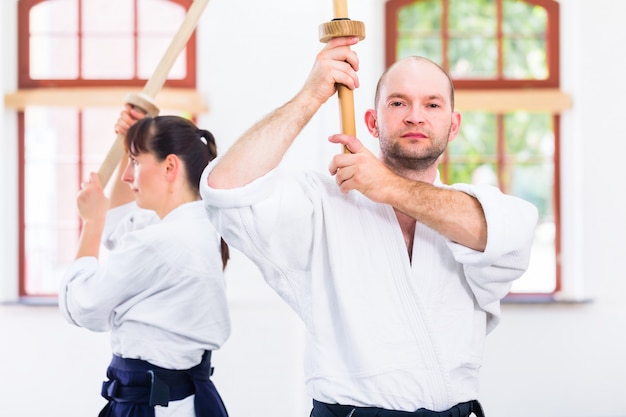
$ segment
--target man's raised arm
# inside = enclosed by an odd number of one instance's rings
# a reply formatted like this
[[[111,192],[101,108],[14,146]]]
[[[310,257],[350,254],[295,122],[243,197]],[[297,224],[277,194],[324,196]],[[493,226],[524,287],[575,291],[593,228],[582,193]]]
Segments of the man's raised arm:
[[[352,89],[358,87],[358,57],[349,47],[359,42],[357,37],[334,38],[318,53],[313,67],[304,86],[293,99],[268,115],[245,132],[224,155],[208,176],[208,187],[219,189],[229,189],[243,186],[264,175],[278,165],[291,144],[321,106],[335,93],[337,84],[343,84]]]

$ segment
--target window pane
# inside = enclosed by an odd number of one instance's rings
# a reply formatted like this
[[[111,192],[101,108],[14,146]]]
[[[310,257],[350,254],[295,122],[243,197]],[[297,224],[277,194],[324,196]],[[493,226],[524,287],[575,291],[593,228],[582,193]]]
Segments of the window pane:
[[[496,1],[483,1],[449,0],[449,19],[448,23],[449,43],[448,55],[450,64],[450,72],[453,78],[462,79],[474,78],[475,79],[496,78],[498,74],[496,65],[498,53],[496,35],[497,24],[496,13]]]
[[[53,2],[42,2],[32,8],[29,15],[30,39],[29,43],[30,53],[30,63],[29,74],[32,79],[76,79],[78,75],[78,20],[76,10],[76,0],[58,0]]]
[[[131,38],[123,38],[113,39],[111,38],[93,37],[85,35],[83,39],[83,79],[134,79],[133,56],[134,46]]]
[[[441,32],[442,24],[442,0],[426,0],[424,1],[418,1],[400,8],[398,14],[398,29],[399,33],[410,36],[416,33],[431,32]]]
[[[529,267],[522,277],[514,282],[512,287],[511,292],[524,293],[553,293],[556,289],[556,282],[555,278],[556,268],[555,248],[556,228],[554,222],[546,221],[540,221],[537,226],[533,243]]]
[[[468,112],[462,114],[462,122],[460,134],[448,145],[448,161],[449,165],[447,182],[452,183],[462,182],[467,183],[475,183],[498,185],[496,163],[497,159],[496,148],[496,118],[494,114],[479,112]]]
[[[508,165],[506,170],[509,174],[512,194],[533,203],[539,211],[539,220],[537,225],[529,269],[520,280],[515,282],[513,291],[522,292],[553,292],[555,288],[555,280],[545,278],[553,276],[556,270],[555,245],[555,233],[553,192],[554,186],[554,147],[553,120],[551,115],[540,113],[517,112],[504,115]]]
[[[183,21],[186,15],[186,9],[181,5],[171,1],[153,0],[138,0],[137,4],[138,8],[138,30],[142,33],[156,33],[167,34],[172,37],[177,32]],[[127,0],[118,0],[121,1],[129,1]]]
[[[419,39],[415,38],[407,38],[398,42],[398,49],[396,55],[399,59],[404,57],[416,55],[425,57],[439,63],[443,54],[442,47],[442,43],[440,37],[430,38],[425,38],[423,37]]]
[[[490,79],[497,78],[497,44],[495,39],[476,37],[465,39],[451,39],[449,43],[450,75],[455,79]]]
[[[78,26],[77,0],[56,0],[54,1],[45,1],[36,5],[31,8],[29,17],[30,21],[30,34],[69,33],[76,34]]]
[[[518,1],[505,0],[503,4],[503,49],[504,77],[510,79],[547,79],[549,73],[548,69],[546,40],[547,18],[547,11],[542,7]]]
[[[90,0],[82,2],[82,33],[83,37],[82,50],[82,79],[133,79],[135,74],[134,63],[134,18],[133,1],[125,0]]]
[[[545,37],[547,22],[547,11],[542,7],[530,4],[517,0],[504,0],[503,5],[503,32],[506,37],[515,36],[515,35],[529,37],[534,37],[538,36]]]
[[[485,158],[495,159],[496,153],[496,140],[497,136],[496,125],[496,114],[485,112],[462,112],[462,119],[461,128],[457,137],[449,145],[448,150],[451,159],[458,158],[464,156],[473,155]]]
[[[129,37],[133,35],[134,19],[133,0],[82,0],[82,20],[83,18],[82,30],[85,35],[93,36],[97,35],[101,36],[122,35]]]
[[[114,142],[117,136],[114,130],[114,125],[119,116],[119,110],[108,108],[85,108],[82,113],[83,124],[82,122],[83,153],[82,157],[83,167],[83,178],[86,178],[90,172],[97,172]]]
[[[78,41],[76,37],[47,36],[31,36],[30,43],[30,66],[29,73],[31,79],[78,79]]]
[[[75,205],[75,196],[78,182],[76,130],[77,122],[75,112],[70,110],[34,107],[25,112],[26,129],[25,136],[25,189],[25,228],[26,270],[25,285],[28,295],[55,294],[58,288],[58,283],[68,263],[73,257],[77,242],[78,228]]]
[[[552,189],[554,185],[554,139],[551,115],[542,113],[515,112],[505,115],[505,126],[507,149],[507,160],[512,167],[513,174],[511,177],[512,193],[531,202],[539,209],[540,217],[553,219]]]
[[[154,7],[154,0],[138,0],[138,7],[138,77],[145,79],[150,78],[182,23],[186,15],[186,9],[180,5],[172,2],[159,2],[159,7]],[[184,49],[178,57],[168,75],[168,79],[183,79],[187,76],[186,59],[186,49]]]
[[[449,0],[449,19],[448,30],[453,37],[465,37],[482,36],[492,38],[496,36],[497,21],[496,6],[496,2],[492,0],[488,1]]]
[[[441,0],[430,0],[426,1],[421,1],[402,7],[398,13],[398,35],[396,47],[397,49],[396,54],[398,58],[414,55],[424,56],[436,62],[441,62],[443,55],[441,32],[441,26],[442,20],[441,16],[442,4]]]
[[[510,79],[546,79],[548,76],[548,69],[545,40],[539,39],[505,39],[503,43],[504,55],[504,77]]]
[[[150,35],[145,37],[141,35],[138,41],[138,77],[144,79],[149,79],[152,74],[155,70],[172,40],[173,35],[159,36]],[[168,75],[167,79],[184,79],[187,75],[185,58],[186,52],[185,48],[177,58]]]

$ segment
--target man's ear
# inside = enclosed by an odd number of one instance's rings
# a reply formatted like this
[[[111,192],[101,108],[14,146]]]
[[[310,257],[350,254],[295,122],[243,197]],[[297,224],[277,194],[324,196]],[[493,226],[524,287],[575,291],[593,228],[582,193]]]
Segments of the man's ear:
[[[452,141],[458,134],[460,130],[461,122],[461,114],[458,112],[453,112],[451,116],[451,123],[450,132],[449,136],[448,141]]]
[[[379,133],[377,125],[377,120],[376,113],[374,109],[368,109],[365,113],[364,117],[365,121],[365,123],[370,133],[373,137],[377,138],[379,137]]]

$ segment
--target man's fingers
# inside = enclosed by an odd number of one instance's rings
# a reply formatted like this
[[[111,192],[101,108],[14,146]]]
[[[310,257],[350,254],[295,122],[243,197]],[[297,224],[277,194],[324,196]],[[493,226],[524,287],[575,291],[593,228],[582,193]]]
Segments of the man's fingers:
[[[345,146],[351,153],[356,153],[362,150],[362,144],[356,137],[344,134],[335,134],[328,138],[329,142],[337,144],[341,144]]]

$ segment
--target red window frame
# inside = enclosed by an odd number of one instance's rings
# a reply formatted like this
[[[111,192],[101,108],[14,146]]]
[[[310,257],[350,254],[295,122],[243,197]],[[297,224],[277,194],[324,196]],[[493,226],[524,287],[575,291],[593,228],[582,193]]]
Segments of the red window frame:
[[[548,70],[548,78],[541,80],[532,79],[520,80],[505,79],[501,77],[492,80],[480,79],[473,80],[469,79],[454,79],[455,89],[491,89],[514,88],[558,88],[560,84],[560,58],[559,2],[552,0],[519,0],[525,3],[536,5],[545,9],[547,13],[546,42],[546,51]],[[397,59],[396,54],[398,15],[397,11],[403,7],[424,0],[388,0],[385,5],[385,65],[389,66]],[[444,69],[449,70],[449,63],[447,51],[449,36],[447,29],[447,24],[449,12],[449,0],[440,0],[442,4],[442,27],[443,47],[441,60],[439,63]],[[496,4],[497,16],[498,60],[497,65],[498,74],[503,74],[502,47],[502,25],[503,13],[502,0],[494,0]]]
[[[519,0],[526,3],[542,7],[547,11],[546,34],[546,60],[548,68],[548,75],[546,79],[532,79],[518,80],[504,79],[501,75],[494,79],[454,79],[455,90],[481,90],[543,88],[560,88],[560,23],[559,2],[552,0]],[[561,263],[561,249],[560,160],[560,118],[559,114],[552,115],[555,142],[554,155],[554,176],[553,197],[554,221],[556,230],[555,239],[555,288],[553,293],[559,292],[562,288]],[[404,7],[425,0],[387,0],[385,7],[385,66],[387,67],[397,60],[396,47],[398,40],[398,10]],[[439,0],[442,4],[442,26],[443,47],[441,60],[439,64],[448,71],[450,69],[447,50],[448,40],[447,24],[449,13],[449,0]],[[503,0],[494,0],[496,4],[498,55],[497,70],[498,74],[503,74],[502,45]],[[498,141],[504,142],[503,113],[497,113],[498,131]],[[508,297],[517,298],[523,298],[527,296],[545,297],[545,294],[529,294],[513,293]],[[500,151],[497,157],[500,171],[505,155]],[[444,166],[447,162],[448,154],[446,151],[443,162]],[[499,181],[503,177],[502,172],[498,172]],[[507,184],[501,184],[505,189]],[[501,150],[505,147],[497,146]]]
[[[78,25],[79,29],[78,38],[79,42],[78,53],[79,70],[78,79],[74,80],[60,79],[31,79],[30,74],[30,44],[29,39],[30,35],[29,14],[30,9],[40,3],[53,0],[20,0],[18,4],[18,84],[21,89],[30,88],[53,87],[105,87],[109,86],[126,87],[143,86],[148,80],[137,76],[138,60],[137,54],[138,34],[136,29],[138,25],[137,17],[138,11],[137,0],[127,0],[133,2],[135,12],[134,29],[134,65],[135,73],[133,78],[109,80],[105,79],[81,79],[82,70],[80,66],[82,55],[80,44],[82,36],[81,28],[83,24],[80,9],[83,2],[89,0],[75,0],[79,10],[78,17]],[[196,66],[196,35],[195,31],[187,42],[186,65],[187,75],[181,79],[169,79],[165,81],[164,87],[183,88],[195,88],[197,75]],[[180,5],[188,10],[193,2],[192,0],[166,0]]]
[[[73,87],[131,87],[144,86],[148,79],[137,77],[138,60],[137,51],[138,37],[137,0],[132,0],[135,11],[134,29],[134,76],[129,79],[85,79],[81,77],[80,61],[82,60],[80,42],[82,31],[78,32],[79,44],[78,52],[79,71],[78,78],[74,80],[62,79],[31,79],[30,74],[30,10],[37,5],[45,1],[55,0],[19,0],[18,6],[18,89]],[[25,200],[25,164],[26,160],[25,139],[25,113],[21,111],[17,113],[18,129],[18,245],[18,296],[22,298],[26,297],[53,296],[57,294],[30,294],[27,290],[27,272]],[[180,88],[196,88],[197,77],[196,32],[194,31],[187,42],[185,59],[186,71],[185,77],[178,79],[169,79],[165,81],[164,87]],[[82,149],[82,144],[85,140],[82,136],[82,111],[77,110],[79,127],[77,140],[79,152],[77,169],[80,174],[83,170]],[[183,7],[187,13],[194,0],[167,0]],[[78,28],[82,27],[80,8],[85,0],[76,0],[76,5],[79,9],[78,18]]]

